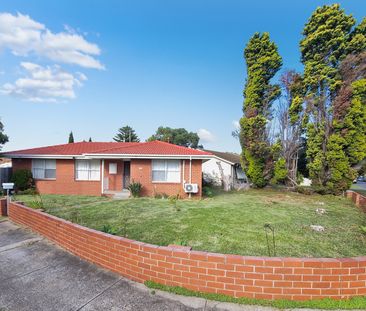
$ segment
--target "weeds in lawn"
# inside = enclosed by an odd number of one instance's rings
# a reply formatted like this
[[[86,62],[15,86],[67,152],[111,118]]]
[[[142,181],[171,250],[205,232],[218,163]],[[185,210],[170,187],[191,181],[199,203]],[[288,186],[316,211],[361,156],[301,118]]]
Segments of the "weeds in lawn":
[[[101,230],[102,232],[107,233],[113,235],[117,235],[118,231],[116,228],[109,224],[105,224],[105,226],[104,224]]]
[[[360,226],[360,229],[363,234],[366,235],[366,226]]]
[[[173,195],[169,197],[169,202],[172,204],[174,208],[177,212],[181,210],[177,203],[178,203],[179,198],[179,194],[175,195]]]
[[[75,209],[74,209],[70,211],[70,214],[69,219],[71,222],[81,224],[81,219],[79,211]]]

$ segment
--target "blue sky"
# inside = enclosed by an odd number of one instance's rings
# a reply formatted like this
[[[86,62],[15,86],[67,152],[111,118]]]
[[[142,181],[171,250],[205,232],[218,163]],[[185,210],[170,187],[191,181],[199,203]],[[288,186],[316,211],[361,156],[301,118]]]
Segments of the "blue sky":
[[[204,147],[225,151],[240,151],[239,142],[230,136],[235,122],[242,116],[242,92],[245,80],[245,66],[243,56],[243,47],[255,31],[268,31],[278,46],[284,61],[284,68],[302,69],[298,45],[305,22],[316,7],[334,1],[297,1],[291,0],[263,1],[77,1],[13,0],[2,2],[0,8],[0,98],[0,116],[11,141],[2,148],[8,150],[63,143],[67,142],[68,134],[72,130],[77,141],[91,137],[95,141],[110,141],[120,126],[130,124],[143,140],[153,134],[158,126],[184,127],[191,131],[201,131]],[[349,0],[338,2],[359,21],[366,15],[366,0]]]

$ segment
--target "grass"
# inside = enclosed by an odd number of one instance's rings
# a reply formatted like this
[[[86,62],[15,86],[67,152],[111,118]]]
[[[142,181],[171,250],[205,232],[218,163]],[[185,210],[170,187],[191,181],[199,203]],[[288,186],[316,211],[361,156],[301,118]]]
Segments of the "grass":
[[[186,296],[191,296],[223,302],[228,302],[249,305],[257,305],[274,307],[280,309],[305,308],[334,310],[347,309],[353,309],[366,310],[366,297],[356,297],[346,300],[336,300],[328,298],[319,300],[303,301],[281,300],[267,300],[244,298],[246,297],[236,298],[221,294],[203,293],[194,291],[181,287],[173,287],[160,284],[150,281],[146,281],[145,285],[150,288],[165,291],[176,294]]]
[[[222,194],[209,199],[197,200],[179,200],[176,207],[167,199],[140,198],[121,201],[114,201],[106,198],[96,197],[53,195],[43,195],[42,200],[47,213],[102,231],[104,227],[112,228],[115,234],[145,242],[159,245],[178,244],[191,246],[196,250],[244,255],[267,256],[268,252],[264,225],[268,223],[275,228],[276,256],[309,257],[345,257],[366,255],[366,236],[359,228],[366,225],[366,216],[354,206],[352,202],[346,198],[333,196],[307,195],[277,190],[264,189]],[[35,197],[23,195],[16,198],[26,203],[34,201]],[[325,227],[325,232],[314,232],[309,225],[321,225]],[[316,213],[316,208],[324,208],[326,212],[323,216]]]

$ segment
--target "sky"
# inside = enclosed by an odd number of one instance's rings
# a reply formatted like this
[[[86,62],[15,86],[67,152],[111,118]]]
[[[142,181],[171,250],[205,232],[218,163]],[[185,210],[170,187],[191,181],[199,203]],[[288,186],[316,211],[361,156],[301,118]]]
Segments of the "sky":
[[[226,151],[240,152],[240,143],[230,135],[242,115],[243,91],[246,75],[243,49],[253,33],[267,31],[276,43],[283,58],[283,69],[301,70],[299,43],[304,25],[316,7],[335,2],[311,0],[302,1],[282,0],[201,1],[197,0],[173,1],[73,0],[52,1],[46,0],[11,0],[0,3],[0,117],[10,141],[3,147],[3,151],[66,143],[71,130],[76,140],[111,141],[118,128],[127,124],[134,128],[142,141],[152,135],[159,126],[182,127],[198,133],[205,148]],[[366,0],[346,0],[338,1],[348,14],[352,14],[359,22],[366,14]]]

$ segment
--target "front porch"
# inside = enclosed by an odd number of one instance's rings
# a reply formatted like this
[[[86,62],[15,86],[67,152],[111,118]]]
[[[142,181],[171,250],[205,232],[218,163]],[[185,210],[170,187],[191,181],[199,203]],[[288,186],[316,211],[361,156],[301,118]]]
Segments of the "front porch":
[[[102,174],[101,178],[102,184],[102,195],[117,197],[125,197],[129,192],[127,189],[130,183],[131,162],[130,160],[114,159],[102,159]]]

